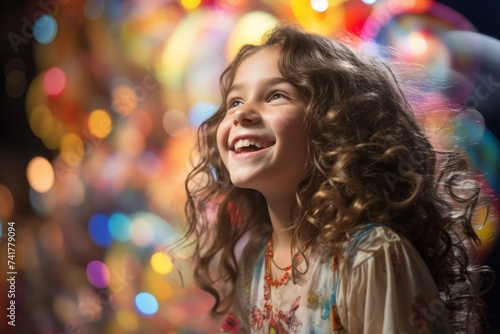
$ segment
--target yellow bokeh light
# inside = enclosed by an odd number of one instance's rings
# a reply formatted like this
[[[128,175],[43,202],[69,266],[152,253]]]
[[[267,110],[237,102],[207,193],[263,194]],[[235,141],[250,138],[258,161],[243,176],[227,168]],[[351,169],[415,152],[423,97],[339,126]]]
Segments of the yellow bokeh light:
[[[88,118],[88,127],[91,134],[95,137],[101,139],[107,137],[111,131],[112,127],[112,120],[109,114],[105,111],[101,109],[98,109],[91,112]]]
[[[264,35],[274,28],[278,22],[274,16],[266,12],[258,11],[254,11],[245,15],[241,18],[233,29],[232,33],[228,40],[226,52],[227,58],[230,62],[235,56],[241,47],[246,44],[262,44]]]
[[[487,207],[482,207],[476,212],[473,223],[477,234],[481,241],[481,245],[479,247],[480,250],[485,250],[489,251],[493,248],[494,242],[497,238],[500,231],[497,222],[491,219],[492,215],[494,218],[496,215],[495,213],[491,213]]]
[[[311,5],[311,0],[291,0],[290,5],[293,13],[298,22],[308,31],[324,35],[328,35],[339,30],[339,29],[343,28],[345,17],[344,0],[328,0],[328,5],[323,4],[324,11],[320,12],[314,9]]]
[[[192,10],[198,8],[201,3],[201,0],[180,0],[181,5],[186,9],[188,10]]]
[[[41,137],[45,127],[44,123],[46,119],[52,119],[52,114],[48,107],[44,105],[37,105],[32,111],[29,116],[29,121],[30,127],[33,132],[36,136]]]
[[[34,134],[39,137],[47,148],[52,149],[56,149],[59,145],[62,136],[64,131],[64,127],[61,121],[52,115],[52,113],[48,107],[44,105],[38,105],[33,109],[29,115],[29,121],[30,127]]]
[[[162,274],[167,274],[171,272],[173,268],[173,264],[170,258],[166,253],[162,252],[157,252],[152,255],[151,260],[150,259],[151,266],[157,273]]]
[[[61,121],[54,117],[50,119],[52,123],[51,126],[51,132],[46,135],[45,134],[43,138],[42,136],[42,141],[47,148],[52,149],[56,149],[58,148],[62,138],[64,131],[64,127]]]
[[[84,146],[83,142],[80,137],[73,133],[68,133],[62,138],[60,146],[61,157],[69,166],[74,167],[80,165],[84,155]]]
[[[48,160],[40,156],[32,158],[28,164],[26,173],[28,181],[31,187],[36,191],[40,193],[44,193],[50,190],[54,184],[55,178],[54,170],[52,166]]]
[[[131,310],[120,310],[116,312],[116,319],[118,324],[124,329],[131,332],[136,330],[138,328],[139,322],[136,313]]]
[[[198,37],[202,31],[206,28],[203,18],[206,14],[202,9],[188,14],[183,19],[176,27],[170,36],[161,55],[159,65],[157,69],[157,73],[164,73],[169,75],[162,75],[158,78],[165,83],[170,90],[179,90],[183,88],[182,83],[184,72],[189,61],[192,56],[193,49],[198,41]]]

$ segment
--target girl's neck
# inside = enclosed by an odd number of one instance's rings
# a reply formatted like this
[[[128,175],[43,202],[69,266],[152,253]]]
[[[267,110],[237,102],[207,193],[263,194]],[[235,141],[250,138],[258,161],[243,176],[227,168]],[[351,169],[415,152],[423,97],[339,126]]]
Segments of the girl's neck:
[[[292,241],[292,219],[291,212],[295,199],[293,195],[282,199],[274,200],[267,200],[268,209],[273,229],[274,249],[286,249],[290,250],[291,245]]]

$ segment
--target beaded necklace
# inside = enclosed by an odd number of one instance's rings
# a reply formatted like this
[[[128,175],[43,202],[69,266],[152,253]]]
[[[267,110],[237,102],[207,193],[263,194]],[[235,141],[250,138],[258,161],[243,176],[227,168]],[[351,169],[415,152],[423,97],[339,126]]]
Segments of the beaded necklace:
[[[264,280],[265,278],[264,287],[264,296],[265,302],[264,306],[267,312],[270,312],[272,307],[270,302],[271,290],[271,286],[279,287],[284,284],[288,281],[290,275],[290,271],[292,267],[292,264],[286,267],[282,268],[276,265],[274,261],[274,257],[273,246],[274,244],[272,236],[268,243],[267,248],[265,254],[265,273]],[[273,276],[271,268],[271,263],[275,264],[277,268],[285,272],[280,279],[273,279]],[[307,242],[304,246],[304,252],[307,251],[311,244],[311,242]]]

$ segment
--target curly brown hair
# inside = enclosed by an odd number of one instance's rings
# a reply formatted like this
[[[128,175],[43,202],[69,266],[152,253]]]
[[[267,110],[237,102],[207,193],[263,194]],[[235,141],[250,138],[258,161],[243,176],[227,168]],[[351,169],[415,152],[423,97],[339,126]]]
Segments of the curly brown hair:
[[[345,242],[367,222],[378,222],[395,230],[410,240],[427,265],[435,280],[456,331],[467,331],[478,324],[482,306],[479,292],[481,267],[470,259],[479,240],[473,228],[472,221],[476,208],[484,199],[480,187],[460,154],[451,152],[436,152],[417,122],[413,111],[391,69],[383,62],[355,51],[345,44],[318,35],[306,33],[296,26],[280,26],[270,33],[262,45],[245,45],[219,79],[223,102],[240,64],[251,55],[271,45],[280,49],[278,68],[283,77],[300,91],[308,102],[305,111],[304,122],[308,131],[309,171],[296,190],[292,232],[294,244],[298,244],[299,235],[314,241],[314,246],[322,248],[326,258],[338,253]],[[223,105],[198,128],[197,161],[185,182],[188,199],[185,210],[189,226],[186,239],[194,238],[195,278],[198,285],[216,298],[212,311],[213,316],[225,314],[232,303],[240,268],[235,249],[246,234],[250,245],[259,243],[270,234],[272,229],[264,197],[257,190],[236,188],[231,182],[216,145],[216,131],[227,110]],[[215,217],[208,209],[217,207]]]

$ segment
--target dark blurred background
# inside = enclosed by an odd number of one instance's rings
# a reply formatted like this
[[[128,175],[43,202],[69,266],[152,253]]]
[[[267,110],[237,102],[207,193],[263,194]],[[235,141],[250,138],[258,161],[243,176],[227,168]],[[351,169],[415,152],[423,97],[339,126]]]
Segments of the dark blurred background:
[[[408,0],[404,1],[360,1],[155,0],[147,1],[93,0],[26,0],[2,3],[1,20],[2,29],[1,54],[4,75],[0,116],[0,159],[1,309],[7,309],[7,239],[8,221],[16,222],[16,330],[9,326],[3,312],[0,333],[203,333],[215,330],[207,323],[208,297],[195,289],[189,277],[190,263],[164,249],[182,230],[183,183],[195,127],[215,110],[218,103],[218,75],[242,44],[256,41],[279,20],[299,23],[310,31],[332,36],[346,31],[365,40],[374,40],[377,45],[395,47],[401,60],[425,64],[435,81],[446,85],[429,92],[425,105],[444,101],[469,107],[469,111],[451,115],[445,110],[419,111],[419,117],[437,141],[458,148],[484,180],[484,191],[490,195],[493,212],[499,209],[500,177],[500,2],[495,0],[461,1]],[[479,233],[483,244],[478,248],[479,260],[499,273],[498,221],[490,219]],[[500,333],[500,294],[497,282],[485,295],[487,333]]]

